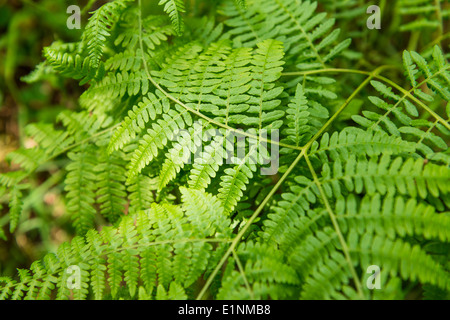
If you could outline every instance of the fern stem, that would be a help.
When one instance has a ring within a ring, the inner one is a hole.
[[[443,21],[441,9],[440,0],[435,0],[436,12],[437,20],[439,21],[438,34],[438,38],[442,36],[443,32]]]
[[[341,245],[351,273],[358,293],[362,299],[366,299],[365,298],[360,280],[357,274],[349,252],[350,252],[346,242],[341,231],[339,224],[326,196],[324,192],[321,184],[308,156],[305,153],[305,159],[312,175],[315,183],[320,193],[323,202],[329,215],[335,230],[338,236]]]

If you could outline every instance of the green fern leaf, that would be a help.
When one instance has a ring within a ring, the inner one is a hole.
[[[184,0],[160,0],[158,4],[159,5],[164,6],[164,10],[169,16],[172,22],[173,26],[175,30],[178,35],[182,35],[184,30],[184,22],[182,18],[181,14],[185,12]]]

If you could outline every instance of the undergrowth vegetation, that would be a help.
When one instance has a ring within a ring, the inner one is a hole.
[[[14,237],[15,232],[25,221],[23,213],[32,194],[36,177],[50,166],[60,169],[61,179],[54,181],[51,172],[41,184],[61,187],[65,216],[70,217],[73,238],[25,268],[0,277],[0,299],[405,299],[410,298],[449,299],[450,287],[450,155],[448,149],[450,130],[450,78],[445,27],[450,9],[441,1],[381,1],[382,29],[366,28],[368,2],[360,1],[242,0],[191,1],[175,0],[146,1],[116,0],[104,4],[92,12],[77,42],[55,41],[43,50],[44,61],[22,80],[29,83],[44,82],[57,77],[73,79],[83,88],[75,107],[62,110],[53,121],[28,123],[23,134],[34,142],[10,152],[6,158],[16,169],[0,173],[0,197],[5,200],[0,234],[1,242]],[[379,266],[378,288],[368,287],[371,266]]]

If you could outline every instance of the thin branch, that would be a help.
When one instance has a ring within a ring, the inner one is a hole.
[[[255,300],[254,294],[252,290],[248,280],[245,274],[245,272],[241,262],[238,256],[235,251],[234,249],[232,252],[233,256],[235,259],[238,266],[238,268],[242,276],[246,287],[249,292],[250,298],[253,300]]]
[[[282,73],[282,76],[296,76],[317,74],[324,73],[349,73],[370,75],[374,78],[382,81],[386,83],[395,88],[420,106],[429,113],[437,120],[449,130],[450,130],[450,125],[447,121],[437,114],[425,104],[414,96],[411,92],[416,88],[428,82],[432,78],[437,75],[438,75],[443,71],[447,71],[450,67],[447,67],[442,70],[437,72],[431,77],[424,80],[414,88],[413,87],[410,91],[406,90],[391,80],[385,77],[378,74],[380,72],[379,68],[387,69],[385,68],[391,68],[394,66],[382,66],[375,70],[379,70],[377,73],[372,72],[359,70],[349,69],[341,69],[333,68],[314,70],[307,71],[301,72],[290,72]]]

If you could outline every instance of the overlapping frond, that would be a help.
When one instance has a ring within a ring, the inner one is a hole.
[[[419,155],[449,164],[448,154],[444,153],[448,148],[446,140],[450,134],[449,126],[441,117],[434,115],[435,120],[420,117],[420,107],[428,109],[427,104],[437,101],[450,101],[450,93],[448,89],[450,82],[449,66],[442,54],[440,47],[434,47],[432,62],[427,62],[419,53],[406,51],[402,54],[406,74],[412,86],[411,90],[403,91],[400,95],[394,92],[392,87],[375,80],[371,81],[372,86],[386,99],[374,96],[369,97],[371,103],[380,109],[381,113],[368,110],[362,112],[363,116],[355,115],[351,118],[360,125],[370,130],[386,132],[391,135],[400,136],[405,140],[413,141]]]
[[[120,17],[121,14],[128,4],[126,3],[132,0],[116,0],[107,3],[94,12],[89,21],[83,33],[81,44],[82,47],[90,61],[90,63],[93,68],[97,68],[103,55],[103,52],[107,38],[111,35],[111,30]]]
[[[401,20],[401,24],[399,28],[400,31],[412,31],[432,29],[439,29],[442,31],[444,27],[444,21],[448,19],[449,14],[449,10],[445,5],[444,1],[440,0],[436,1],[428,0],[415,0],[411,1],[407,0],[401,0],[396,3],[396,11],[400,16]]]
[[[185,7],[184,0],[160,0],[158,4],[165,7],[163,7],[164,11],[168,14],[172,22],[174,28],[177,34],[180,35],[183,33],[184,29],[184,22],[181,14],[185,12]]]
[[[67,167],[68,173],[65,180],[65,191],[67,191],[67,202],[66,207],[73,220],[78,234],[84,234],[94,227],[94,223],[96,211],[94,207],[95,199],[95,183],[96,179],[95,169],[97,156],[96,151],[93,145],[86,144],[81,146],[78,151],[69,153],[68,156],[71,161]]]
[[[151,209],[123,219],[117,228],[105,226],[100,233],[91,229],[85,237],[78,237],[60,247],[57,254],[48,254],[40,261],[34,262],[29,271],[24,269],[19,271],[19,280],[6,277],[0,278],[0,290],[2,299],[50,299],[53,293],[60,299],[68,299],[72,294],[75,299],[84,299],[91,291],[94,299],[101,299],[107,290],[116,299],[122,286],[126,286],[128,296],[134,297],[144,289],[147,297],[160,298],[168,295],[173,298],[176,291],[178,297],[187,297],[182,293],[209,267],[209,262],[215,254],[213,245],[221,247],[231,232],[230,222],[219,205],[219,201],[213,196],[200,191],[183,189],[183,206],[175,206],[167,204],[159,205],[153,204]],[[67,285],[71,272],[73,276],[73,288]],[[174,285],[173,280],[179,285]]]

